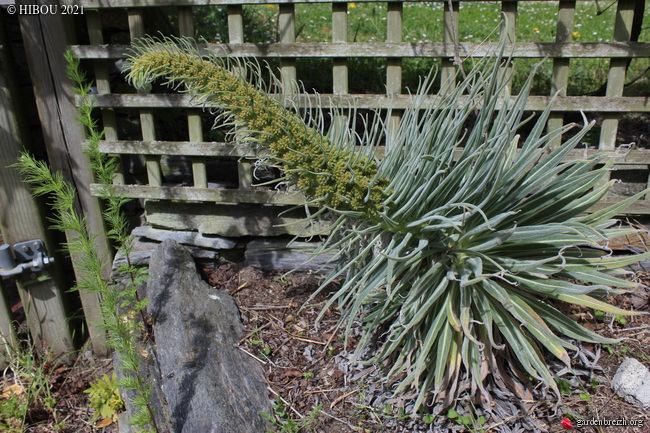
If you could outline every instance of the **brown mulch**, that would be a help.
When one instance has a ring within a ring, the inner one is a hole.
[[[420,416],[409,418],[408,399],[393,402],[388,398],[376,398],[381,392],[381,372],[372,365],[361,365],[349,362],[360,330],[354,327],[349,334],[337,327],[341,315],[336,306],[323,311],[327,299],[327,292],[313,296],[320,283],[319,276],[308,273],[283,274],[278,272],[267,272],[240,264],[226,263],[203,269],[202,274],[213,288],[230,292],[238,305],[245,328],[240,348],[260,363],[265,373],[270,399],[276,399],[276,412],[283,422],[294,421],[301,432],[319,432],[336,433],[359,432],[378,433],[444,431],[471,431],[439,416],[433,424],[426,424]],[[591,419],[626,420],[627,426],[588,426],[574,429],[578,432],[636,433],[650,431],[650,413],[636,408],[613,393],[610,382],[621,362],[631,356],[650,367],[650,315],[629,316],[625,325],[615,318],[597,319],[587,310],[566,310],[583,325],[606,336],[627,339],[618,345],[606,346],[583,344],[581,349],[596,355],[592,370],[577,377],[570,374],[562,376],[571,384],[571,392],[563,397],[562,403],[556,412],[548,411],[539,420],[548,432],[555,433],[566,431],[560,422],[564,416],[571,416],[575,425],[577,419]],[[117,433],[116,423],[104,428],[95,428],[90,421],[92,415],[87,394],[83,393],[91,381],[111,371],[111,360],[98,360],[83,350],[73,365],[51,363],[50,381],[56,404],[55,413],[38,407],[31,412],[27,432],[42,433],[48,432]],[[610,301],[622,308],[650,313],[650,292],[642,286],[634,293],[612,297]],[[517,431],[504,429],[509,420],[489,419],[481,426],[485,432]],[[14,382],[9,370],[0,379],[0,393]],[[636,277],[640,283],[650,286],[650,269],[638,272]],[[327,290],[334,290],[338,287],[334,282]],[[643,427],[630,425],[643,421]],[[453,427],[441,429],[440,424]],[[345,346],[345,334],[349,337]]]
[[[117,424],[107,420],[104,428],[97,428],[91,421],[95,411],[89,407],[89,397],[84,391],[89,388],[89,384],[105,374],[112,374],[112,359],[98,359],[92,356],[92,352],[82,349],[74,363],[70,364],[61,363],[55,358],[39,353],[34,354],[35,363],[44,367],[44,377],[47,377],[51,387],[51,395],[54,399],[55,403],[53,411],[41,403],[33,405],[28,412],[24,425],[20,431],[20,423],[15,420],[3,420],[0,413],[0,419],[12,426],[19,432],[23,431],[27,433],[117,433]],[[0,378],[0,399],[7,399],[14,388],[20,393],[29,386],[28,379],[22,376],[15,377],[11,368],[6,368]]]
[[[351,372],[348,361],[356,340],[349,337],[348,346],[344,347],[345,333],[336,327],[341,313],[333,307],[321,312],[327,298],[323,293],[311,298],[319,283],[316,275],[270,273],[242,265],[226,264],[213,269],[204,269],[205,278],[213,287],[230,292],[240,308],[246,333],[241,343],[243,349],[261,363],[266,375],[270,397],[279,396],[285,414],[283,419],[307,419],[315,407],[321,407],[311,428],[301,431],[326,432],[429,432],[432,424],[424,424],[421,417],[409,418],[403,402],[392,405],[383,400],[378,405],[367,401],[364,390],[382,385],[374,383],[378,372],[371,366],[359,367]],[[636,408],[613,393],[611,389],[611,380],[621,362],[628,357],[634,357],[650,367],[650,317],[646,315],[628,316],[625,326],[612,317],[600,322],[588,311],[570,311],[583,325],[612,338],[629,338],[619,345],[600,347],[584,343],[583,350],[597,354],[591,377],[563,376],[571,382],[572,392],[564,397],[557,413],[548,413],[542,424],[550,432],[564,431],[561,421],[567,414],[576,424],[576,419],[626,419],[628,426],[582,427],[574,431],[625,433],[650,431],[650,414]],[[648,312],[649,291],[641,287],[637,293],[618,296],[610,300],[622,308]],[[504,431],[503,420],[489,419],[483,426],[486,432]],[[642,284],[650,285],[650,273],[641,272],[636,276]],[[643,421],[644,428],[631,425]],[[315,320],[322,313],[320,321]]]

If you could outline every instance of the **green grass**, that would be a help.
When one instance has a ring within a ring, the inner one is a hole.
[[[501,18],[501,2],[466,1],[460,3],[459,41],[464,42],[498,41],[498,32],[493,31],[499,26]],[[444,2],[406,2],[403,8],[403,42],[436,42],[442,40]],[[557,2],[543,1],[519,2],[516,33],[518,41],[541,42],[555,42]],[[607,42],[612,40],[616,7],[606,2],[598,2],[603,10],[600,14],[595,1],[577,1],[573,39],[577,42]],[[385,41],[386,36],[387,6],[385,2],[348,3],[348,40],[355,42]],[[324,42],[332,40],[332,15],[331,4],[295,4],[297,42]],[[571,61],[570,77],[567,91],[568,95],[585,95],[596,91],[606,83],[609,59],[577,59]],[[277,41],[277,25],[278,5],[244,5],[245,42],[268,43]],[[386,59],[353,59],[350,64],[350,93],[384,93]],[[327,93],[332,90],[331,59],[301,59],[298,63],[298,78],[304,82],[307,89]],[[227,32],[225,8],[204,7],[197,10],[198,32],[209,40],[227,42]],[[426,75],[430,68],[439,65],[439,59],[404,59],[403,86],[414,90],[421,75]],[[543,61],[531,94],[549,95],[553,61],[548,59]],[[513,89],[518,91],[532,68],[541,59],[516,59]],[[642,75],[650,65],[650,58],[632,60],[628,73],[627,82]],[[650,81],[646,78],[625,90],[628,96],[650,94]],[[650,41],[650,27],[645,24],[640,41]],[[646,9],[645,23],[650,19],[650,10]]]

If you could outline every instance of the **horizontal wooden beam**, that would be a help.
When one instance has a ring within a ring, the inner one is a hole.
[[[629,207],[619,214],[620,216],[631,215],[650,215],[650,200],[638,200],[630,205]],[[590,207],[589,212],[595,212],[602,209],[615,204],[619,202],[618,200],[604,200],[599,202],[591,208]]]
[[[257,157],[259,153],[252,149],[248,150],[246,144],[238,145],[233,143],[211,142],[146,141],[128,140],[122,141],[100,141],[99,146],[100,152],[107,154],[150,155],[169,155],[192,156],[221,157]]]
[[[278,43],[203,44],[199,46],[203,53],[221,56],[275,58],[345,58],[349,57],[382,58],[450,58],[455,56],[454,45],[441,42],[352,42],[348,43],[334,42]],[[519,42],[505,48],[505,53],[509,53],[515,58],[625,58],[650,57],[650,42],[566,43],[551,43]],[[124,58],[129,53],[130,45],[74,45],[69,48],[78,57],[88,59]],[[462,58],[481,58],[495,52],[500,45],[496,42],[484,43],[459,43],[459,53]]]
[[[159,187],[140,185],[113,185],[115,192],[129,198],[204,202],[227,203],[248,203],[282,205],[300,205],[305,203],[304,195],[296,193],[292,194],[272,191],[264,191],[210,188],[176,187],[167,186]],[[635,202],[620,215],[650,215],[650,201],[640,200]],[[588,210],[593,212],[614,204],[618,202],[613,200],[603,200]],[[100,194],[104,187],[98,184],[91,184],[91,192],[96,195]]]
[[[650,97],[606,97],[584,96],[557,97],[554,101],[552,111],[619,112],[650,112]],[[404,109],[409,108],[414,98],[408,95],[399,95],[392,97],[376,94],[333,95],[324,94],[322,95],[304,95],[299,97],[306,103],[302,105],[298,99],[299,106],[307,106],[327,108],[351,106],[362,109]],[[202,107],[190,94],[174,94],[112,94],[96,96],[96,106],[100,108],[161,108],[184,107]],[[552,98],[548,96],[529,96],[526,101],[525,110],[540,111],[546,109]],[[435,103],[438,96],[429,96],[427,104]],[[499,103],[497,109],[504,104]],[[511,102],[515,101],[513,96]]]
[[[211,142],[167,141],[148,141],[125,140],[121,141],[99,141],[99,151],[106,154],[151,155],[196,156],[213,157],[259,157],[258,151],[247,148],[247,144],[238,145],[237,143]],[[622,151],[611,156],[615,158],[615,166],[638,165],[650,165],[650,149],[633,149],[628,152]],[[581,158],[591,157],[601,152],[595,149],[575,149],[566,156],[565,161]],[[383,156],[384,148],[379,148],[377,152],[378,158]],[[459,149],[456,156],[462,151]]]
[[[201,202],[238,203],[273,204],[284,205],[298,205],[305,203],[303,194],[260,190],[249,190],[214,188],[202,188],[169,186],[129,185],[111,185],[116,193],[128,198],[163,200],[194,201]],[[92,194],[99,196],[105,188],[100,184],[91,184],[90,190]]]
[[[174,6],[188,6],[211,5],[219,6],[228,5],[261,4],[288,4],[311,3],[347,3],[347,0],[61,0],[61,4],[82,6],[88,8],[114,8]],[[378,0],[359,0],[355,3],[374,2]],[[540,1],[538,0],[502,0],[507,2],[524,1]],[[449,0],[432,0],[432,1],[441,3]],[[419,0],[409,0],[412,2]]]

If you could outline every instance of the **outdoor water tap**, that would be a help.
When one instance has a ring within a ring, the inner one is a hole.
[[[45,267],[53,262],[54,258],[48,257],[45,250],[43,242],[39,240],[18,243],[13,246],[13,251],[15,255],[15,260],[9,245],[5,244],[0,245],[0,277],[12,277],[23,274],[25,272],[39,273],[43,271]]]

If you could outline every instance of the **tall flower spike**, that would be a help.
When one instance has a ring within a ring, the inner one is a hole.
[[[361,215],[374,220],[382,210],[388,181],[378,176],[376,163],[365,155],[360,155],[348,147],[343,148],[335,145],[314,129],[310,127],[296,114],[286,109],[276,100],[267,95],[263,90],[245,81],[229,71],[225,61],[214,57],[207,59],[202,56],[192,42],[186,39],[162,39],[146,38],[135,43],[129,61],[127,78],[136,88],[147,88],[155,79],[164,78],[167,84],[181,91],[187,91],[197,96],[203,104],[223,110],[222,118],[229,118],[246,131],[251,141],[259,141],[266,145],[275,164],[281,167],[290,181],[311,199],[336,211]],[[259,69],[250,68],[248,73],[259,74]]]

